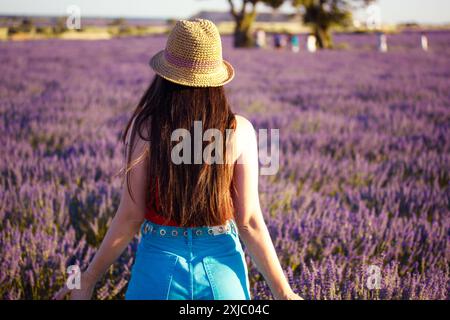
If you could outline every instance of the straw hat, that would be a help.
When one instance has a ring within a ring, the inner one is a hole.
[[[218,29],[213,22],[203,19],[195,19],[193,20],[182,20],[178,21],[168,37],[165,50],[159,52],[151,58],[150,65],[155,72],[162,77],[168,80],[182,85],[198,87],[215,87],[224,85],[233,79],[234,75],[234,70],[230,63],[222,59],[222,49],[221,40]]]

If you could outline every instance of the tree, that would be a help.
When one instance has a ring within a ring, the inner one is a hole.
[[[121,27],[127,25],[127,23],[125,19],[121,17],[119,18],[114,19],[108,24],[111,26]]]
[[[333,44],[330,31],[333,26],[343,26],[347,25],[351,22],[352,14],[351,15],[352,5],[367,5],[375,0],[292,0],[293,6],[302,10],[304,23],[312,26],[313,32],[317,39],[318,48],[331,48]]]
[[[66,20],[68,18],[63,17],[59,17],[55,19],[52,29],[54,34],[59,34],[64,32],[68,30]]]
[[[21,24],[19,28],[21,32],[25,32],[28,33],[32,31],[34,27],[33,20],[31,18],[25,17],[24,19],[23,17]]]
[[[251,27],[257,16],[256,7],[258,3],[262,3],[271,7],[275,9],[279,7],[283,4],[284,0],[242,0],[241,8],[238,10],[236,1],[232,0],[228,0],[230,7],[230,12],[233,17],[235,21],[234,40],[234,47],[246,47],[253,46],[253,39],[250,32],[251,31]]]
[[[10,35],[15,34],[21,32],[25,33],[29,33],[33,31],[34,27],[33,21],[31,18],[25,17],[20,19],[20,24],[12,26],[8,28],[8,34]],[[17,19],[14,19],[14,21],[17,21]]]

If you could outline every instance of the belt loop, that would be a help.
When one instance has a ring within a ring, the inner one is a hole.
[[[233,232],[234,230],[235,235],[237,235],[238,237],[239,233],[239,232],[236,224],[234,220],[235,219],[230,219],[230,221],[231,227]]]

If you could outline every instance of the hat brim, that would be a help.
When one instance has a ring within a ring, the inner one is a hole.
[[[170,81],[181,85],[197,87],[216,87],[224,85],[232,80],[234,77],[235,72],[231,64],[224,60],[218,68],[213,73],[194,73],[191,69],[172,65],[165,58],[163,50],[156,54],[150,59],[149,64],[156,74]]]

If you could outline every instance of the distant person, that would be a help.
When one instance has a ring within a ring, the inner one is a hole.
[[[294,34],[290,35],[290,43],[292,52],[296,53],[299,52],[300,48],[299,43],[299,36],[297,34]]]
[[[317,48],[317,40],[315,36],[311,34],[309,35],[308,35],[306,44],[307,50],[307,51],[312,53],[316,52]]]
[[[282,33],[281,36],[281,48],[286,48],[288,44],[288,34],[286,34]]]
[[[275,33],[274,36],[274,47],[277,49],[282,49],[286,47],[287,43],[287,42],[285,34],[279,33]]]
[[[386,36],[384,33],[379,33],[378,44],[378,50],[383,53],[388,51],[387,37]]]
[[[273,37],[274,44],[274,48],[277,49],[281,49],[282,47],[282,35],[278,33],[275,33]]]
[[[258,191],[258,145],[254,127],[250,121],[231,110],[223,87],[234,78],[234,70],[231,64],[223,59],[221,40],[217,27],[208,19],[179,20],[169,35],[165,48],[154,55],[149,62],[155,76],[137,105],[124,130],[122,137],[125,149],[123,175],[120,203],[101,245],[85,271],[81,273],[79,288],[70,288],[66,285],[56,295],[55,299],[63,299],[70,291],[72,299],[90,299],[97,283],[140,231],[141,235],[125,297],[134,300],[200,300],[251,300],[247,266],[241,240],[270,287],[275,299],[301,300],[292,290],[280,264],[260,207]],[[228,137],[212,149],[217,156],[217,148],[225,153],[223,158],[212,160],[202,146],[203,127],[218,131],[219,137]],[[200,150],[190,152],[191,142],[200,137]],[[182,143],[189,138],[187,151]],[[208,158],[198,159],[199,155]]]
[[[262,29],[257,29],[255,33],[255,43],[257,48],[264,48],[266,45],[266,34],[264,30]]]
[[[426,35],[422,33],[421,36],[421,46],[424,51],[428,51],[429,48],[428,39]]]

